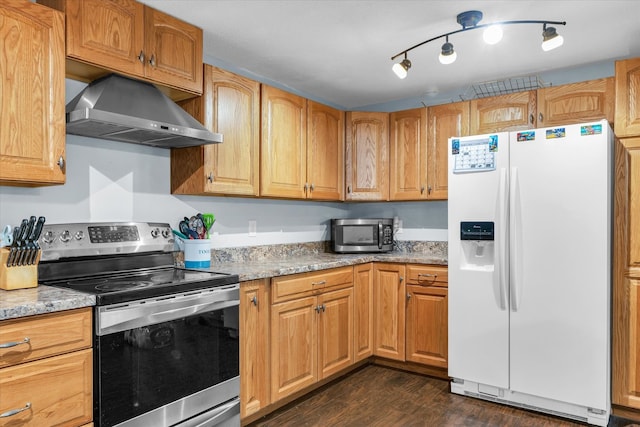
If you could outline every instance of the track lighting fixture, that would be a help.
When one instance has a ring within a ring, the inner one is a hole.
[[[393,56],[391,59],[394,60],[404,54],[404,58],[401,62],[393,64],[393,70],[399,78],[404,79],[407,75],[408,71],[411,66],[411,62],[407,58],[407,53],[411,50],[428,43],[445,37],[445,42],[442,46],[441,52],[439,56],[439,61],[443,64],[451,64],[456,60],[457,54],[449,40],[449,35],[476,29],[484,28],[483,38],[487,44],[497,44],[503,37],[502,26],[514,24],[543,24],[543,35],[542,50],[547,51],[557,48],[563,44],[563,37],[556,32],[556,28],[548,25],[566,25],[566,21],[530,20],[520,20],[504,21],[487,24],[478,25],[483,16],[482,12],[476,10],[463,12],[457,15],[457,21],[463,28],[449,32],[429,39],[413,46]]]
[[[407,76],[409,68],[411,68],[411,63],[409,59],[407,57],[407,53],[405,53],[404,59],[400,62],[395,64],[392,68],[395,73],[400,79],[404,79]]]

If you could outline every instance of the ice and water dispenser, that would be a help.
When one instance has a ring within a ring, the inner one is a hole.
[[[464,221],[460,223],[460,235],[462,254],[461,265],[461,269],[466,270],[475,270],[492,271],[494,267],[494,222],[480,221]]]

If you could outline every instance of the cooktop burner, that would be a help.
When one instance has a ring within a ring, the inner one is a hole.
[[[42,282],[46,285],[71,289],[96,295],[96,305],[104,305],[118,303],[188,291],[238,283],[238,276],[223,273],[189,270],[172,267],[166,268],[125,273],[118,273]]]

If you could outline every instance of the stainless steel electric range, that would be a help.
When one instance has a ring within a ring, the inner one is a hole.
[[[38,269],[40,284],[71,289],[95,295],[94,326],[94,422],[96,427],[115,426],[239,426],[239,279],[237,275],[174,268],[174,239],[169,223],[124,223],[45,224],[39,243],[43,251]]]

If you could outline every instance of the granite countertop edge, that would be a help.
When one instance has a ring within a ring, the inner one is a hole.
[[[240,282],[247,281],[355,265],[372,262],[409,263],[439,265],[446,265],[447,261],[445,257],[413,253],[363,254],[356,255],[323,253],[283,259],[269,259],[246,262],[213,262],[210,271],[233,274],[238,274]],[[0,321],[85,307],[95,305],[95,296],[80,292],[42,285],[32,288],[7,291],[0,289]]]

